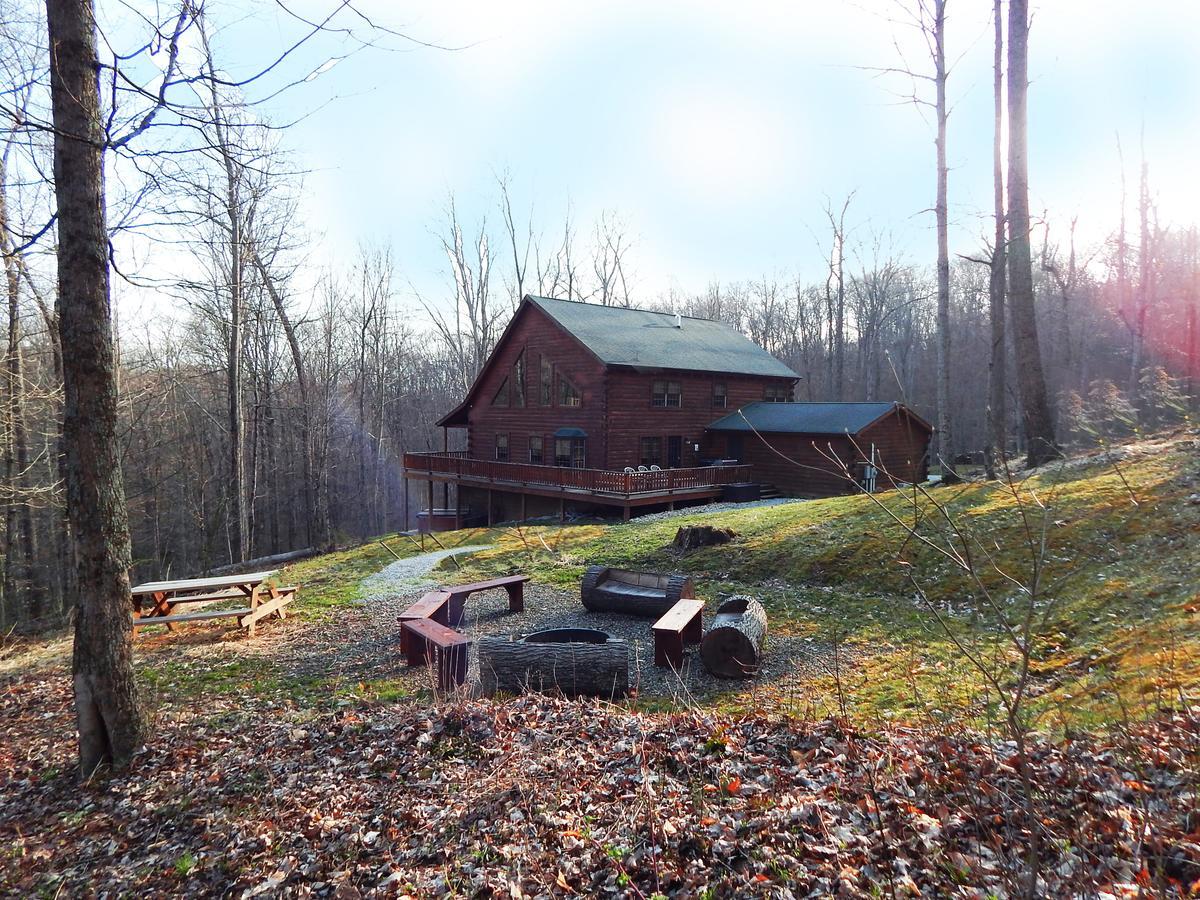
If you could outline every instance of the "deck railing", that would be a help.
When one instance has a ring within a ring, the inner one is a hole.
[[[698,491],[749,480],[751,466],[744,465],[665,469],[659,471],[637,472],[575,468],[473,459],[466,456],[464,451],[438,453],[404,453],[404,466],[407,471],[514,485],[524,485],[609,495],[628,496]]]

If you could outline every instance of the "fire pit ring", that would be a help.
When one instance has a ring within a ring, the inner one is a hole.
[[[603,644],[618,640],[607,633],[597,629],[568,627],[542,630],[526,634],[520,638],[521,642],[538,644],[545,643],[566,644],[575,643],[592,645]]]

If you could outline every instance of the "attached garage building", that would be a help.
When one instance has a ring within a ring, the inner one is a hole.
[[[874,475],[873,489],[884,490],[901,483],[922,482],[927,476],[929,443],[934,427],[900,403],[828,403],[754,402],[709,424],[705,436],[705,455],[752,465],[756,480],[773,485],[782,494],[800,497],[821,497],[855,492],[856,487],[848,482],[842,463],[859,484],[866,486]]]

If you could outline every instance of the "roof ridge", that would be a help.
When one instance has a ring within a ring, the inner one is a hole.
[[[634,306],[615,306],[597,303],[592,303],[586,300],[550,297],[534,294],[526,294],[525,296],[534,301],[549,301],[557,303],[570,303],[600,309],[606,309],[616,311],[645,313],[673,317],[677,315],[684,319],[706,322],[723,326],[736,331],[731,324],[723,321],[689,314]]]

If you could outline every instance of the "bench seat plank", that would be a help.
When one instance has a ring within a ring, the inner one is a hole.
[[[679,669],[682,665],[684,648],[687,643],[699,643],[702,635],[702,613],[705,601],[688,598],[683,598],[678,601],[651,626],[654,636],[655,666]]]
[[[235,617],[239,618],[250,615],[253,611],[249,608],[240,608],[236,609],[211,609],[187,613],[173,614],[165,616],[150,616],[134,619],[134,628],[154,625],[164,625],[181,622],[200,621],[229,617]]]
[[[469,649],[472,642],[469,637],[431,619],[423,618],[406,621],[402,624],[402,632],[408,636],[407,644],[408,648],[407,661],[409,666],[423,665],[433,656],[438,671],[438,690],[445,691],[464,683],[466,677]]]
[[[518,574],[462,585],[443,586],[440,590],[450,595],[450,609],[449,624],[454,625],[461,624],[465,607],[465,602],[472,593],[502,588],[506,589],[508,596],[510,613],[520,613],[524,611],[524,584],[530,580],[530,575]]]

